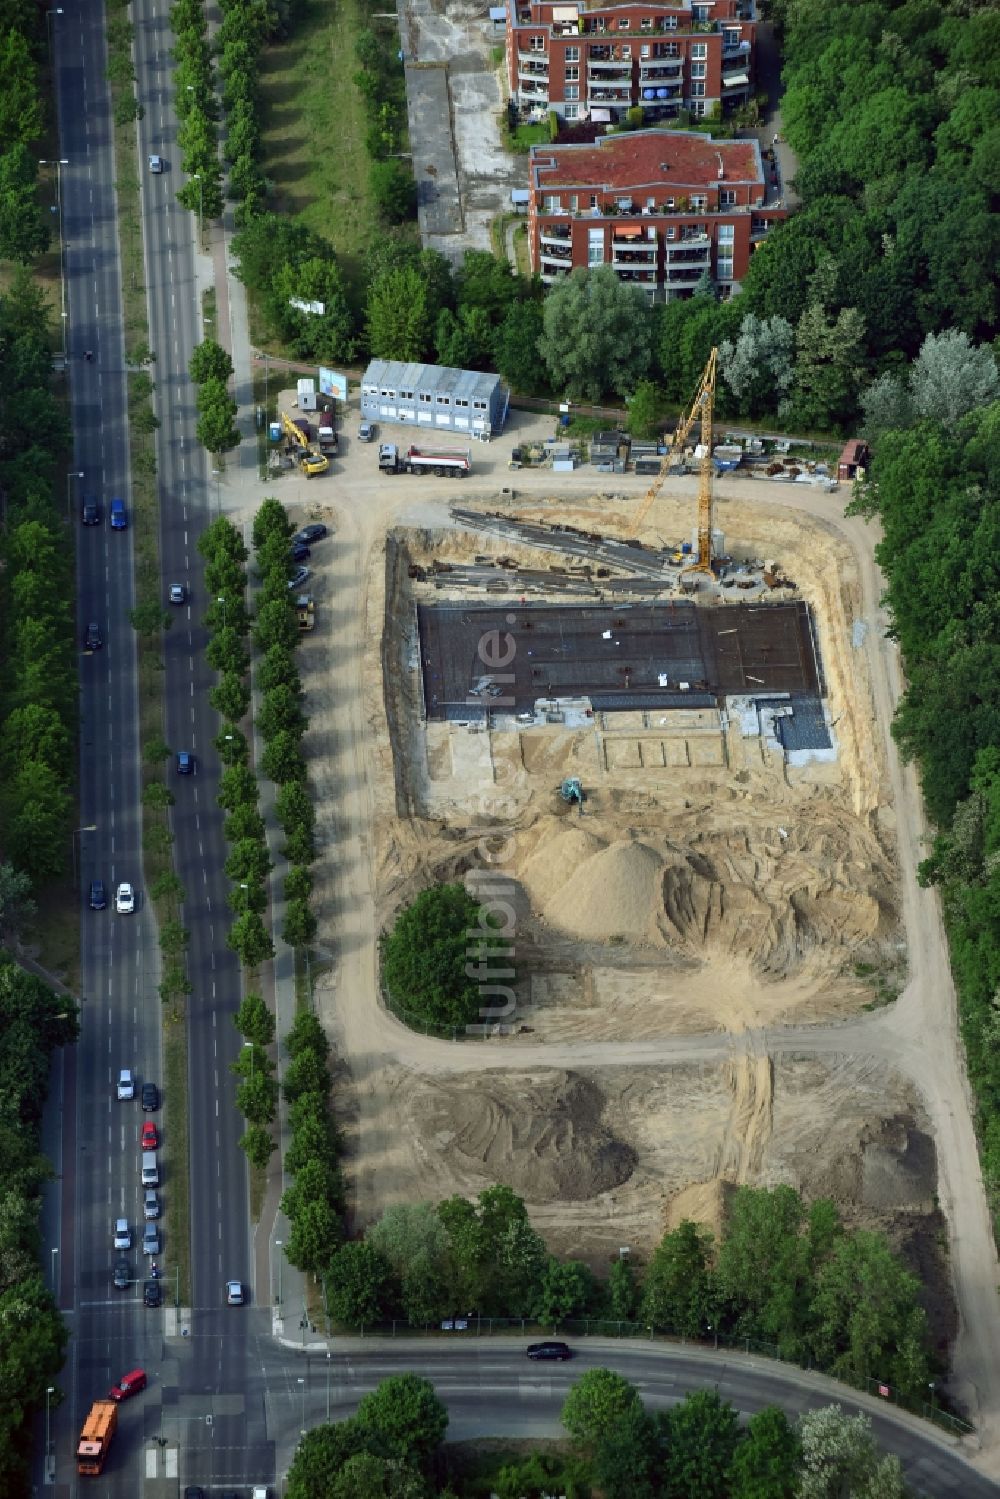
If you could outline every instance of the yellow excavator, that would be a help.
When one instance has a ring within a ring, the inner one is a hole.
[[[647,491],[631,524],[633,531],[637,535],[673,464],[682,459],[684,447],[694,423],[700,419],[702,453],[699,464],[699,493],[697,554],[688,570],[696,572],[709,572],[711,567],[713,495],[712,429],[717,357],[717,349],[713,348],[692,404],[678,422],[658,473]]]
[[[309,440],[303,432],[285,412],[279,412],[281,424],[286,436],[296,449],[299,465],[308,478],[325,472],[329,467],[329,459],[317,449],[313,448]]]

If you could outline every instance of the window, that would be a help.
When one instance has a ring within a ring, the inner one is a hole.
[[[605,238],[604,229],[591,229],[588,234],[588,267],[603,264],[605,257],[604,246]]]
[[[574,213],[578,211],[578,196],[574,194],[570,196],[569,204],[570,210]]]
[[[692,62],[690,72],[692,78],[705,78],[707,74],[707,63],[703,62]]]
[[[733,246],[735,237],[735,225],[719,224],[718,231],[719,255],[727,253],[725,245]],[[731,248],[727,251],[730,255],[733,253]]]
[[[626,17],[621,17],[618,21],[618,30],[626,30],[630,29],[630,18]]]
[[[579,117],[579,104],[571,103],[566,105],[565,112],[565,118],[568,120],[577,120]]]
[[[580,50],[577,46],[565,48],[564,56],[566,63],[579,62]]]
[[[693,6],[693,18],[696,23],[702,23],[707,22],[710,18],[710,6],[703,4],[697,4]]]
[[[734,206],[736,202],[736,194],[735,190],[729,189],[721,189],[719,196],[720,208],[726,208]]]
[[[429,393],[421,392],[417,394],[419,402],[423,404],[431,404],[432,397]]]
[[[469,401],[464,398],[456,398],[455,403],[456,408],[467,409],[469,405]]]
[[[576,84],[567,84],[565,88],[565,98],[567,102],[572,101],[577,101],[579,98],[579,86]]]
[[[676,240],[676,227],[669,226],[666,231],[666,237],[668,241]]]
[[[413,398],[413,392],[401,390],[399,393],[399,399],[402,401],[412,402]]]
[[[602,16],[595,17],[594,28],[595,32],[600,33],[604,33],[606,30],[606,19]]]
[[[598,206],[598,199],[596,194],[591,194],[590,196],[589,205],[591,209],[596,209]]]
[[[690,88],[691,98],[700,99],[704,98],[705,94],[706,86],[704,81],[692,81]]]
[[[483,411],[487,409],[487,401],[477,399],[473,401],[473,409]]]
[[[670,196],[665,199],[665,206],[667,210],[673,210],[675,207],[675,201],[674,197]]]
[[[450,397],[439,395],[436,398],[436,404],[440,406],[446,407],[450,406]]]
[[[645,203],[645,207],[650,210],[655,209],[656,201],[654,197],[648,197]]]
[[[707,59],[708,51],[707,43],[692,43],[690,53],[692,59]]]
[[[579,79],[579,66],[567,66],[565,70],[565,78],[566,82],[577,82]]]
[[[674,16],[668,16],[664,18],[663,23],[664,29],[669,30],[677,30],[677,18]]]
[[[649,58],[651,49],[649,44],[642,44],[640,48],[640,58],[644,60]]]
[[[693,211],[704,211],[707,207],[707,196],[700,194],[692,194],[690,201],[690,206]]]
[[[652,31],[653,25],[652,17],[642,17],[640,23],[640,29],[644,32],[648,32]]]
[[[741,39],[741,34],[738,28],[723,27],[723,44],[726,49],[734,49],[738,47]]]
[[[544,38],[539,36],[535,36],[530,39],[529,47],[532,52],[544,52],[545,48]]]
[[[706,104],[704,99],[696,99],[692,106],[694,115],[699,118],[703,118],[706,113]],[[704,87],[702,84],[701,88],[704,92]]]
[[[557,213],[561,207],[561,197],[554,195],[544,195],[542,205],[542,213]]]
[[[626,45],[622,47],[622,59],[627,60],[631,59],[632,53],[631,45]]]
[[[680,54],[679,44],[675,42],[669,42],[664,44],[662,51],[664,57],[676,59]]]

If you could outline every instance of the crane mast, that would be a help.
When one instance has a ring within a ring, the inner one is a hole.
[[[700,420],[703,451],[699,469],[698,554],[690,570],[706,572],[710,570],[713,509],[712,429],[717,357],[717,349],[713,348],[691,405],[678,422],[658,473],[649,488],[632,523],[636,533],[645,520],[670,471],[671,465],[682,455],[684,446],[696,421]]]

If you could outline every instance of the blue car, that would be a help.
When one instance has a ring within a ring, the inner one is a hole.
[[[110,528],[123,530],[127,528],[127,514],[124,501],[120,498],[113,498],[110,503]]]

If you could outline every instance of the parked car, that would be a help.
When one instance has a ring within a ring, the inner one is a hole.
[[[95,879],[90,882],[89,891],[89,905],[92,910],[104,910],[107,906],[107,893],[103,880]]]
[[[117,1402],[136,1395],[146,1388],[148,1378],[142,1369],[135,1369],[124,1375],[116,1385],[112,1386],[109,1393],[112,1400]]]
[[[158,1089],[155,1083],[147,1082],[143,1084],[141,1091],[141,1106],[144,1111],[155,1111],[159,1106],[159,1096]]]
[[[130,1271],[128,1259],[121,1257],[115,1261],[113,1269],[113,1283],[115,1288],[120,1289],[126,1289],[130,1281]]]
[[[287,584],[288,589],[292,589],[300,587],[310,576],[310,569],[304,566],[298,566],[293,572]]]
[[[162,1301],[162,1292],[159,1280],[150,1279],[144,1282],[143,1298],[144,1306],[148,1308],[156,1308],[160,1306]]]
[[[86,526],[101,524],[101,510],[99,500],[94,496],[84,496],[82,500],[81,513],[82,524]]]
[[[184,584],[171,584],[169,590],[169,602],[173,605],[183,605],[187,599],[187,590]]]
[[[176,756],[176,770],[178,775],[189,775],[193,774],[195,766],[195,757],[191,752],[185,751],[179,751]]]
[[[231,1280],[226,1283],[226,1301],[228,1306],[239,1306],[243,1305],[244,1299],[244,1293],[242,1283],[236,1280]]]
[[[144,1255],[155,1256],[160,1255],[160,1242],[159,1229],[156,1222],[150,1222],[145,1225],[143,1234],[142,1251]]]
[[[526,1351],[529,1360],[538,1361],[562,1361],[570,1359],[572,1355],[570,1348],[564,1341],[547,1341],[529,1345]]]
[[[91,622],[87,624],[84,637],[84,646],[86,650],[91,651],[96,650],[101,648],[103,644],[103,639],[101,630],[99,624],[95,622]]]
[[[298,563],[308,560],[311,556],[310,548],[304,543],[294,541],[290,544],[289,551],[289,556],[291,561]]]
[[[127,1250],[131,1248],[131,1233],[127,1219],[119,1218],[115,1220],[113,1237],[115,1249]]]
[[[127,882],[121,882],[118,886],[116,892],[116,913],[121,914],[133,914],[135,909],[135,894],[133,886]]]
[[[321,523],[311,523],[297,531],[291,539],[293,543],[311,546],[315,542],[324,538],[328,535],[328,529],[326,525]]]
[[[160,1204],[158,1194],[155,1189],[149,1188],[144,1191],[144,1219],[149,1220],[160,1218]]]
[[[128,524],[126,507],[124,502],[121,498],[115,497],[110,501],[110,525],[112,529],[125,530]]]
[[[363,420],[359,423],[358,434],[358,441],[365,443],[370,443],[375,440],[376,432],[376,425],[369,421]]]
[[[130,1069],[124,1068],[120,1070],[117,1086],[117,1097],[119,1101],[129,1101],[134,1099],[135,1093],[134,1077]]]
[[[143,1122],[141,1133],[141,1149],[145,1152],[157,1150],[159,1142],[158,1135],[155,1123],[150,1120]]]

